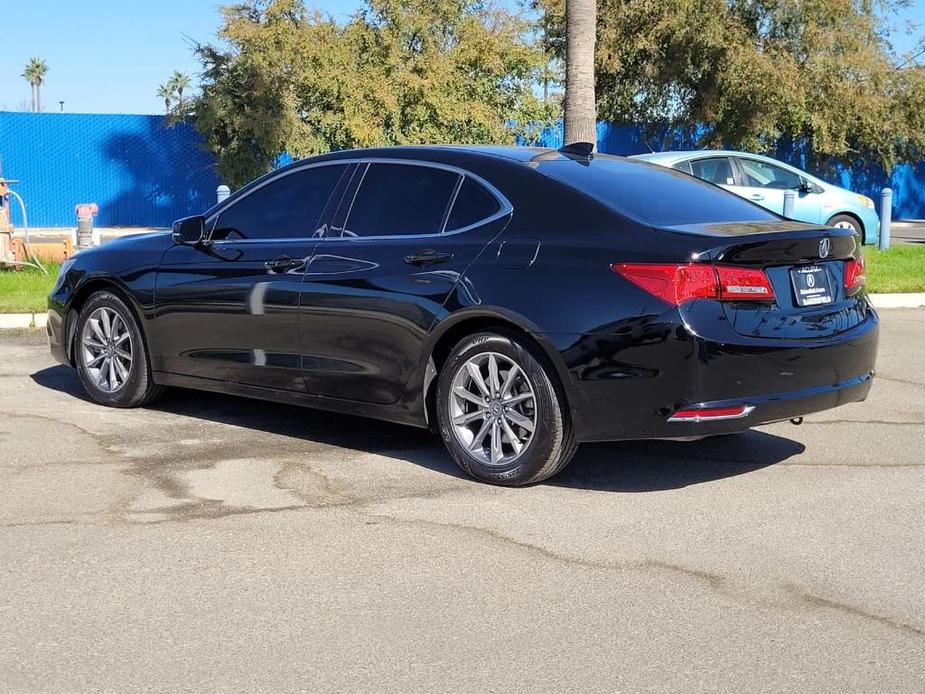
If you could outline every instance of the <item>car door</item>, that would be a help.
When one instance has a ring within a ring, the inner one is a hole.
[[[798,173],[787,168],[749,157],[735,157],[740,183],[733,190],[738,194],[757,203],[778,214],[783,214],[785,190],[793,190],[795,194],[792,219],[818,224],[822,213],[820,196],[815,191],[816,187],[811,184]]]
[[[502,230],[511,213],[509,204],[465,172],[441,165],[403,160],[376,160],[360,163],[329,230],[314,255],[304,279],[301,306],[304,362],[309,392],[316,395],[385,405],[398,401],[413,370],[422,360],[422,345],[451,292],[474,257]]]
[[[211,231],[208,241],[198,246],[175,246],[166,252],[157,276],[154,331],[163,370],[178,374],[304,392],[299,329],[299,301],[301,281],[316,246],[323,234],[323,220],[329,199],[348,173],[348,164],[324,163],[285,171],[245,192],[206,221]]]

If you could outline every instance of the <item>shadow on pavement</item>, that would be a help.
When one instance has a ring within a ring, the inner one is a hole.
[[[555,486],[599,491],[644,492],[674,489],[748,473],[777,463],[804,452],[805,446],[792,440],[758,431],[751,431],[741,434],[707,439],[697,442],[643,441],[585,444],[566,470],[548,483]],[[214,393],[172,388],[149,409],[212,422],[229,424],[275,435],[372,453],[382,453],[457,478],[465,477],[447,455],[439,438],[423,430],[376,420]],[[34,383],[88,401],[73,369],[60,365],[41,370],[32,375]]]

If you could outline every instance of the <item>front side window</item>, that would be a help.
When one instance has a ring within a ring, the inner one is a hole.
[[[799,188],[802,182],[800,176],[783,168],[759,161],[750,159],[740,159],[739,161],[744,177],[744,185],[751,187],[756,187],[773,189],[788,190]]]
[[[695,160],[690,162],[691,172],[696,177],[709,182],[720,185],[734,185],[735,181],[730,161],[727,157],[718,157]]]
[[[343,235],[359,237],[437,234],[441,233],[452,194],[459,180],[459,174],[440,168],[407,164],[371,163],[355,196],[343,231]]]
[[[217,240],[307,238],[317,235],[320,218],[331,194],[346,168],[344,164],[317,166],[282,175],[250,193],[221,212],[213,230],[211,238]]]

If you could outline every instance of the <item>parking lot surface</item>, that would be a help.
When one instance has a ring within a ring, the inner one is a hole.
[[[176,389],[151,409],[122,411],[98,407],[85,400],[74,372],[52,362],[41,333],[0,333],[0,692],[287,691],[922,692],[925,687],[925,310],[884,310],[877,379],[868,401],[812,416],[800,427],[780,423],[740,435],[693,443],[641,442],[584,446],[566,472],[546,485],[506,490],[469,481],[456,472],[437,439],[414,429],[316,411]]]

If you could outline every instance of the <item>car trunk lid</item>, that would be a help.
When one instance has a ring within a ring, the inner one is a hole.
[[[829,337],[851,329],[865,319],[869,307],[862,291],[844,286],[847,266],[860,256],[861,251],[856,234],[850,230],[781,220],[772,222],[759,222],[689,225],[664,228],[660,230],[702,236],[705,250],[699,257],[709,259],[715,266],[763,270],[774,291],[774,300],[722,301],[723,312],[736,333],[750,337],[778,339],[805,339]]]

